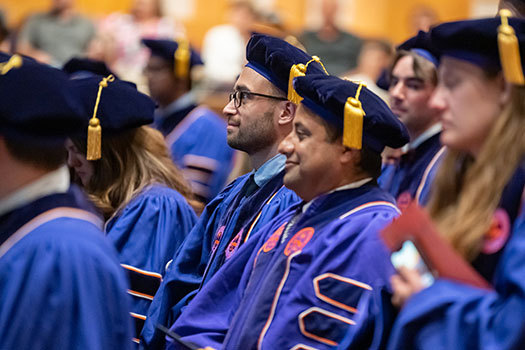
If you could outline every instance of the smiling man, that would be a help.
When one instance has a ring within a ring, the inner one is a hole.
[[[247,64],[243,69],[230,96],[230,100],[223,111],[228,120],[227,141],[231,147],[246,152],[249,156],[253,167],[253,171],[236,179],[208,204],[196,225],[188,235],[169,268],[150,309],[142,335],[143,347],[160,349],[165,337],[154,328],[158,323],[168,326],[174,322],[183,307],[237,251],[251,235],[298,199],[294,192],[283,186],[283,181],[285,157],[278,153],[279,143],[290,133],[297,106],[287,99],[290,71],[298,64],[305,65],[309,62],[307,73],[322,73],[321,66],[303,51],[280,39],[263,35],[253,35],[247,46]]]
[[[328,349],[338,345],[346,335],[350,348],[360,349],[379,348],[384,345],[392,319],[389,298],[389,279],[393,272],[388,253],[377,233],[398,214],[393,198],[377,186],[376,180],[381,168],[381,153],[384,147],[399,147],[409,141],[406,129],[381,99],[362,85],[323,75],[310,75],[294,79],[294,88],[303,99],[296,114],[293,131],[280,144],[279,151],[286,156],[284,184],[298,194],[304,201],[291,207],[258,232],[218,273],[191,302],[171,330],[200,346],[229,349]],[[180,349],[176,343],[171,343],[168,349]]]

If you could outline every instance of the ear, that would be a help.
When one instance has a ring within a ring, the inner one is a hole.
[[[340,160],[342,164],[352,164],[354,165],[359,164],[361,156],[361,152],[360,150],[346,147],[341,144],[341,149]]]
[[[501,91],[499,102],[501,107],[503,107],[509,103],[511,97],[512,85],[511,83],[506,82],[502,75],[500,83]]]
[[[284,104],[284,108],[282,109],[278,119],[278,124],[281,125],[291,124],[293,121],[297,109],[297,105],[289,101],[283,102]]]

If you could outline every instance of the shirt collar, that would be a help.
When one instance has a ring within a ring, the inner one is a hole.
[[[11,211],[48,195],[59,193],[66,193],[70,185],[70,176],[68,168],[64,165],[58,169],[47,174],[34,181],[33,182],[10,194],[0,201],[0,216]]]
[[[413,141],[409,143],[403,147],[403,151],[407,152],[406,151],[415,149],[424,142],[440,132],[441,132],[442,128],[442,127],[441,123],[436,123],[420,135]]]
[[[260,187],[264,186],[268,181],[278,174],[284,169],[286,160],[286,156],[281,154],[277,154],[277,155],[267,161],[260,167],[256,170],[253,171],[254,175],[254,180],[256,184]]]
[[[345,185],[343,185],[333,190],[328,192],[327,194],[339,191],[358,188],[373,180],[373,178],[372,177],[368,177]],[[303,205],[302,210],[303,213],[308,209],[318,196],[310,201]]]

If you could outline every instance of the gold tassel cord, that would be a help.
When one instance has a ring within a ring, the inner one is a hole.
[[[518,40],[515,34],[514,28],[508,24],[508,19],[511,15],[510,10],[502,9],[499,13],[501,17],[501,24],[498,28],[498,42],[499,54],[503,72],[506,80],[511,83],[518,85],[525,85],[525,80],[522,67]]]
[[[293,87],[293,81],[296,77],[305,76],[307,71],[308,65],[313,62],[316,62],[320,64],[327,75],[329,75],[321,61],[318,56],[312,56],[312,59],[305,64],[300,63],[292,65],[289,76],[288,93],[288,100],[297,105],[301,102],[303,98],[299,96]]]
[[[101,97],[102,89],[108,86],[108,82],[113,82],[116,78],[112,75],[107,76],[100,81],[92,118],[90,119],[88,128],[87,145],[87,149],[86,160],[97,160],[101,158],[101,137],[102,129],[100,123],[100,121],[97,117],[97,112]]]
[[[4,75],[6,74],[12,69],[20,68],[22,66],[23,62],[22,57],[16,54],[12,56],[11,56],[9,60],[8,61],[4,63],[0,63],[0,75]]]
[[[179,39],[178,43],[178,47],[174,54],[175,64],[175,75],[179,78],[183,79],[189,76],[190,64],[191,53],[189,43],[186,39]]]
[[[305,76],[306,71],[306,67],[304,64],[300,63],[298,64],[293,64],[290,70],[288,89],[288,100],[297,105],[302,101],[302,97],[298,95],[294,88],[293,87],[293,81],[296,77]]]
[[[363,122],[365,113],[362,107],[362,103],[359,101],[359,97],[362,87],[367,85],[360,82],[355,97],[348,97],[344,109],[343,146],[356,149],[362,149]]]

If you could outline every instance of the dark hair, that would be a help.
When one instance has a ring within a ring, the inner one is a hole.
[[[21,140],[17,138],[13,138],[3,135],[7,149],[12,156],[19,161],[25,163],[32,165],[40,169],[47,170],[54,170],[65,164],[66,156],[65,144],[53,142],[51,143],[41,142],[38,140]]]

